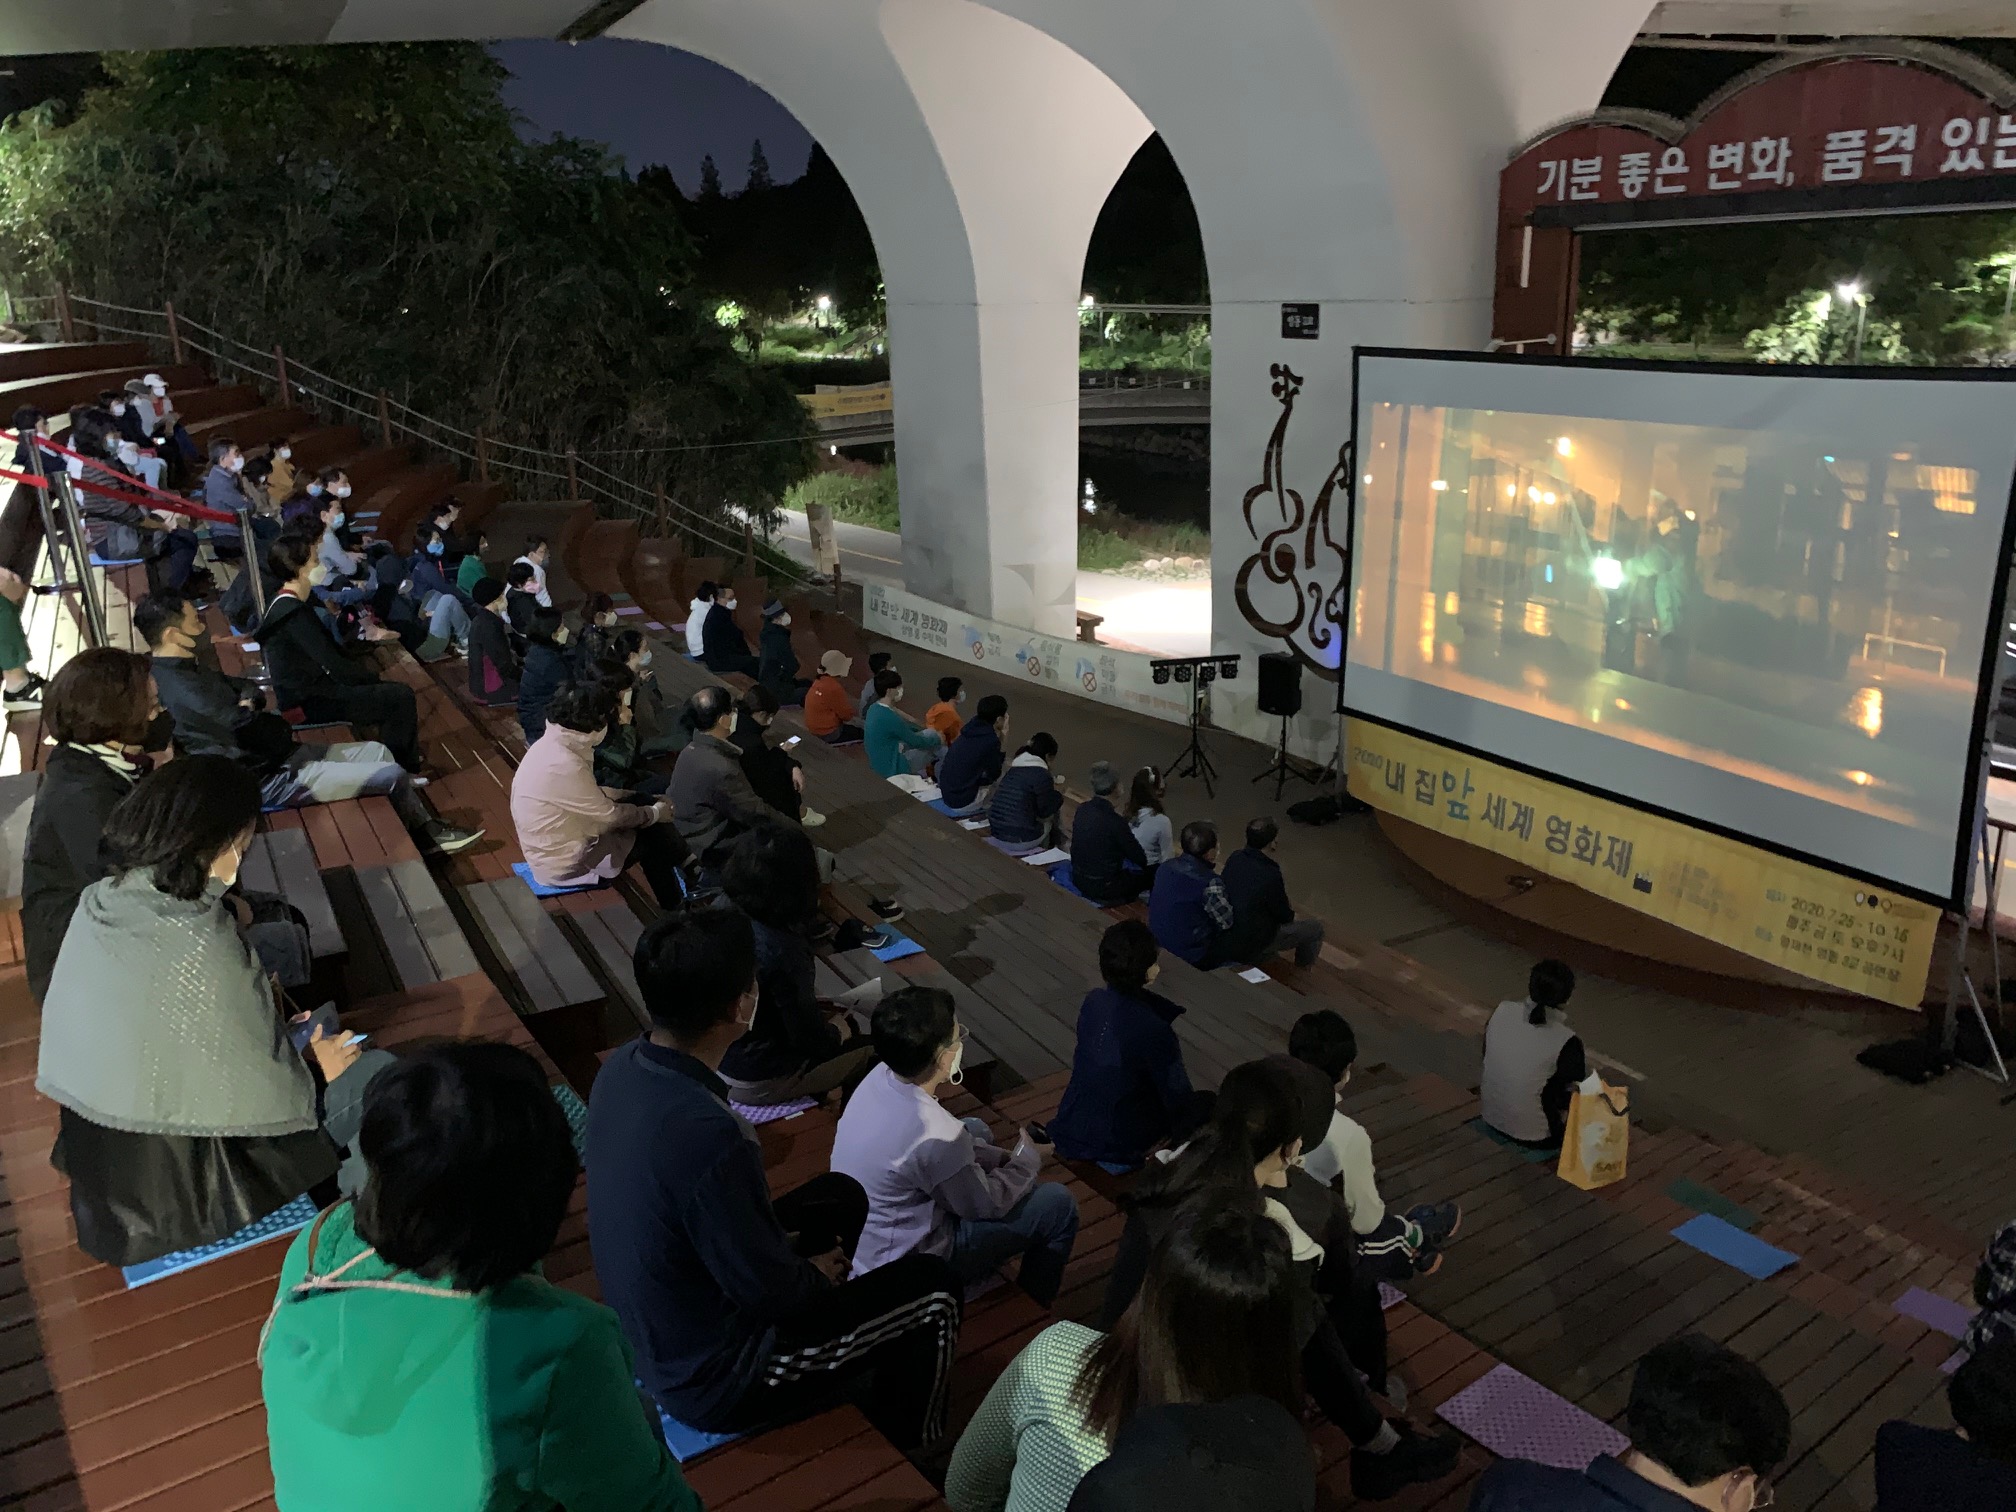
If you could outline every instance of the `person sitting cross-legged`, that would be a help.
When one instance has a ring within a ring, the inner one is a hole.
[[[1582,1472],[1516,1459],[1497,1460],[1482,1474],[1469,1504],[1469,1512],[1680,1512],[1695,1508],[1746,1512],[1769,1504],[1768,1475],[1787,1457],[1792,1420],[1783,1396],[1756,1364],[1703,1334],[1673,1337],[1651,1349],[1636,1365],[1623,1425],[1631,1446],[1620,1456],[1600,1455]]]
[[[1441,1264],[1441,1248],[1460,1228],[1461,1207],[1453,1202],[1415,1206],[1404,1215],[1388,1212],[1378,1189],[1370,1135],[1361,1124],[1347,1116],[1340,1107],[1333,1107],[1324,1139],[1303,1150],[1303,1169],[1325,1188],[1340,1183],[1360,1261],[1378,1278],[1396,1281],[1417,1273],[1432,1274]],[[1323,1072],[1340,1096],[1349,1081],[1358,1046],[1350,1024],[1334,1010],[1325,1009],[1303,1015],[1290,1029],[1289,1054]]]
[[[987,806],[991,844],[1011,855],[1027,855],[1056,845],[1061,838],[1058,818],[1062,808],[1062,776],[1053,771],[1051,765],[1058,755],[1058,743],[1048,732],[1038,731],[1021,747],[995,785]]]
[[[738,703],[738,716],[730,738],[741,752],[744,771],[756,793],[777,812],[811,829],[824,824],[825,816],[807,807],[802,798],[805,781],[802,765],[784,749],[769,743],[768,732],[780,708],[777,696],[769,687],[757,682],[744,691]]]
[[[1969,1355],[1947,1380],[1946,1394],[1955,1430],[1949,1431],[1906,1421],[1888,1421],[1877,1430],[1875,1445],[1876,1512],[1949,1512],[1949,1508],[2016,1508],[2016,1338],[2002,1336]]]
[[[469,550],[462,556],[456,567],[455,583],[460,592],[472,595],[477,583],[492,575],[485,564],[490,544],[487,536],[479,532]]]
[[[1137,898],[1150,881],[1145,852],[1125,819],[1113,806],[1113,796],[1119,785],[1119,773],[1109,762],[1094,762],[1088,778],[1092,796],[1078,806],[1072,824],[1070,854],[1073,886],[1088,900],[1103,906],[1127,902]]]
[[[732,586],[723,586],[717,592],[716,599],[703,624],[703,659],[706,667],[717,675],[741,674],[755,679],[761,671],[760,659],[751,651],[746,637],[735,619],[737,601]]]
[[[300,707],[308,721],[371,725],[402,767],[413,773],[421,768],[417,704],[413,689],[402,683],[381,681],[369,663],[342,648],[310,604],[320,570],[314,539],[300,532],[285,530],[266,552],[274,578],[280,584],[256,633],[280,708]],[[397,639],[392,632],[368,625],[363,633],[368,641]]]
[[[265,709],[263,690],[250,680],[234,679],[201,663],[195,652],[203,637],[202,619],[193,603],[166,589],[142,599],[133,609],[133,629],[147,644],[159,700],[173,720],[177,753],[221,755],[237,762],[261,780],[263,806],[273,809],[383,794],[424,849],[450,855],[475,843],[485,832],[458,827],[437,818],[421,799],[410,776],[381,742],[315,743],[297,741],[290,723]]]
[[[762,624],[759,636],[759,682],[771,692],[782,707],[797,707],[803,704],[811,685],[810,680],[799,678],[800,663],[792,644],[791,635],[792,617],[787,607],[779,600],[771,599],[762,606]]]
[[[546,568],[551,556],[550,544],[544,536],[533,534],[526,537],[526,551],[513,561],[513,567],[521,565],[531,568],[531,592],[540,607],[550,608],[554,607],[546,575]]]
[[[928,708],[925,715],[925,724],[937,732],[948,748],[957,740],[963,726],[959,710],[966,698],[961,679],[955,675],[938,678],[936,686],[937,701]]]
[[[905,693],[902,674],[891,666],[875,674],[876,699],[865,707],[862,721],[865,750],[871,768],[884,778],[921,774],[938,757],[944,746],[937,732],[914,724],[898,710]]]
[[[835,1136],[831,1168],[856,1179],[867,1193],[871,1211],[853,1262],[856,1276],[913,1251],[945,1257],[964,1283],[976,1283],[1019,1255],[1018,1283],[1037,1301],[1047,1306],[1057,1295],[1077,1232],[1079,1211],[1067,1185],[1037,1181],[1047,1147],[1026,1130],[1010,1151],[994,1145],[983,1121],[958,1118],[938,1105],[938,1088],[960,1080],[965,1037],[949,991],[911,986],[882,999],[873,1012],[873,1040],[881,1064],[870,1071],[845,1106]]]
[[[516,634],[523,636],[529,633],[533,617],[542,606],[539,600],[537,568],[522,558],[509,565],[506,574],[507,590],[504,612],[508,623]]]
[[[807,692],[804,703],[804,720],[809,733],[831,744],[844,744],[862,740],[862,730],[856,721],[857,711],[841,680],[851,670],[851,658],[843,651],[829,648],[820,658],[819,671]]]
[[[546,887],[586,887],[615,880],[632,861],[639,866],[663,906],[682,897],[688,852],[675,824],[671,805],[662,799],[650,804],[633,803],[597,784],[593,767],[594,750],[605,736],[617,695],[605,686],[587,682],[561,684],[548,703],[548,719],[541,737],[531,744],[511,780],[510,807],[519,845],[534,879]]]
[[[704,867],[718,872],[736,838],[754,825],[773,819],[788,823],[791,818],[768,805],[752,786],[743,766],[743,750],[731,740],[738,718],[734,697],[728,688],[716,685],[699,689],[688,700],[682,717],[692,735],[674,767],[668,796],[677,813],[676,826]]]
[[[705,655],[704,628],[718,592],[718,585],[710,579],[698,584],[693,598],[689,604],[688,616],[683,628],[689,660],[702,661]]]
[[[611,655],[630,670],[636,682],[632,703],[635,727],[639,734],[639,754],[647,760],[676,752],[683,747],[689,734],[680,722],[678,710],[669,708],[656,673],[651,669],[655,652],[639,630],[619,629],[611,639]]]
[[[982,696],[972,717],[964,722],[957,737],[939,760],[938,776],[942,804],[955,817],[978,815],[988,807],[994,784],[998,781],[1005,766],[1003,740],[1008,730],[1008,703],[1001,695]]]
[[[607,1509],[611,1512],[702,1512],[665,1444],[657,1415],[637,1395],[633,1357],[612,1310],[542,1278],[539,1265],[554,1245],[575,1187],[578,1168],[566,1120],[536,1060],[513,1045],[461,1041],[418,1050],[372,1080],[357,1140],[367,1175],[356,1198],[328,1208],[286,1249],[275,1302],[259,1351],[275,1498],[288,1512],[473,1512]]]
[[[69,1203],[81,1248],[102,1262],[123,1267],[225,1238],[338,1175],[341,1152],[356,1136],[364,1086],[392,1057],[325,1034],[320,1024],[302,1050],[291,1041],[269,977],[227,898],[259,819],[259,783],[235,762],[211,755],[176,759],[135,785],[109,815],[102,840],[108,875],[85,889],[65,935],[42,1011],[36,1089],[61,1107],[53,1165],[69,1178]],[[302,1056],[315,1060],[326,1086],[319,1088]]]
[[[1267,1215],[1256,1190],[1246,1196],[1227,1189],[1180,1208],[1154,1250],[1138,1297],[1109,1334],[1063,1320],[1038,1333],[996,1380],[958,1441],[946,1476],[945,1497],[951,1512],[1063,1512],[1079,1505],[1080,1487],[1108,1479],[1098,1470],[1141,1412],[1178,1403],[1192,1411],[1234,1411],[1231,1429],[1244,1441],[1263,1426],[1271,1476],[1289,1475],[1297,1457],[1313,1488],[1313,1465],[1300,1421],[1303,1405],[1294,1317],[1296,1277],[1288,1236]],[[1179,1451],[1174,1469],[1189,1476],[1201,1467]],[[1134,1509],[1140,1504],[1119,1499],[1098,1505]],[[1215,1506],[1246,1508],[1244,1499]]]
[[[1231,959],[1226,949],[1235,915],[1224,885],[1215,868],[1218,840],[1216,828],[1206,820],[1185,824],[1179,838],[1180,854],[1158,866],[1150,896],[1149,924],[1159,944],[1174,956],[1209,970]]]
[[[607,689],[616,698],[603,742],[595,749],[594,766],[597,782],[606,789],[625,793],[638,803],[665,794],[670,776],[649,766],[643,757],[635,716],[636,677],[624,663],[610,658],[581,666],[575,681],[595,683]]]
[[[1564,962],[1549,959],[1536,964],[1530,972],[1528,997],[1501,1003],[1486,1024],[1480,1087],[1481,1116],[1487,1126],[1515,1142],[1542,1149],[1558,1149],[1562,1143],[1573,1090],[1589,1074],[1583,1044],[1566,1021],[1565,1006],[1575,989],[1575,974]]]
[[[575,675],[565,622],[560,610],[541,606],[533,609],[526,623],[524,657],[520,668],[517,703],[519,726],[528,744],[538,739],[545,729],[547,705],[556,690]]]
[[[471,696],[486,707],[508,707],[516,705],[522,668],[519,656],[513,645],[511,629],[499,611],[506,593],[505,585],[495,577],[479,576],[469,591],[473,605],[468,633],[467,661]]]
[[[959,1279],[944,1258],[916,1252],[846,1280],[870,1205],[858,1183],[837,1171],[818,1176],[772,1202],[759,1142],[730,1107],[715,1068],[758,1013],[758,962],[752,923],[735,909],[681,905],[645,926],[635,951],[636,982],[652,1028],[609,1054],[590,1097],[587,1143],[589,1229],[600,1286],[635,1349],[642,1386],[672,1417],[707,1432],[743,1431],[818,1412],[850,1396],[897,1449],[909,1451],[940,1439],[962,1308]]]
[[[1260,817],[1247,823],[1244,846],[1226,859],[1222,873],[1224,889],[1233,908],[1234,926],[1223,948],[1229,960],[1255,965],[1292,949],[1297,966],[1308,967],[1317,960],[1325,934],[1321,920],[1297,917],[1288,897],[1281,868],[1273,853],[1280,829],[1272,818]]]
[[[1165,1140],[1184,1140],[1210,1113],[1211,1095],[1193,1090],[1173,1025],[1184,1009],[1149,988],[1160,972],[1157,943],[1147,926],[1135,919],[1112,924],[1102,936],[1098,963],[1106,985],[1087,994],[1079,1011],[1070,1080],[1049,1131],[1062,1158],[1097,1162],[1112,1175],[1139,1168],[1150,1150]]]
[[[875,1047],[852,1009],[881,999],[881,979],[873,977],[838,1003],[826,1004],[818,998],[812,941],[819,926],[820,866],[814,846],[801,828],[765,821],[738,839],[722,875],[726,896],[751,919],[757,951],[759,998],[755,1019],[747,1033],[727,1048],[718,1070],[736,1102],[752,1107],[823,1096],[857,1082],[873,1062]]]

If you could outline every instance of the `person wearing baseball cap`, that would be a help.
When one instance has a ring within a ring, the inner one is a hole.
[[[781,707],[795,707],[803,704],[811,686],[810,680],[799,679],[800,662],[792,646],[790,630],[792,617],[783,603],[773,597],[761,607],[762,625],[759,637],[759,660],[758,681],[772,693]]]

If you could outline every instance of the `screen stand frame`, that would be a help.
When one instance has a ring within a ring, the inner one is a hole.
[[[1989,740],[1983,731],[1981,775],[1969,852],[1967,887],[1961,906],[1952,916],[1957,924],[1943,1022],[1938,1029],[1942,1048],[1950,1056],[1955,1049],[1960,1012],[1970,1009],[1982,1032],[1993,1067],[1955,1060],[1959,1064],[2001,1087],[2010,1088],[2013,1082],[2000,1050],[1997,1027],[2005,1021],[1997,919],[2006,845],[2011,834],[2016,832],[2016,821],[2001,820],[1989,814],[1986,799]],[[1989,996],[1995,1008],[1991,1019],[1967,958],[1973,932],[1972,896],[1977,867],[1986,872],[1986,894],[1981,928],[1986,932],[1991,978]],[[2016,1091],[2010,1091],[2002,1100],[2004,1106],[2016,1100]]]

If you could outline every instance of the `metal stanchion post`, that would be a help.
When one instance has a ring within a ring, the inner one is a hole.
[[[76,583],[84,606],[87,637],[94,648],[109,644],[105,616],[97,585],[92,578],[86,535],[67,471],[46,473],[60,506],[62,525],[76,573]]]

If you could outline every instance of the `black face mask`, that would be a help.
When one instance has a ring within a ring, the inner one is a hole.
[[[142,749],[149,752],[160,752],[168,749],[172,742],[175,730],[172,714],[164,710],[151,721],[142,740]]]

